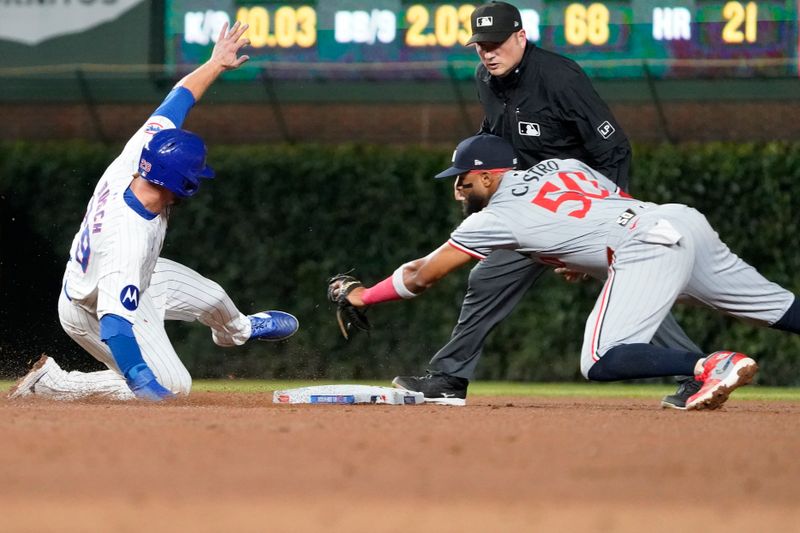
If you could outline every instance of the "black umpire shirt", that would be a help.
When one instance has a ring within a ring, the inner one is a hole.
[[[551,158],[574,158],[582,161],[604,174],[622,188],[627,189],[631,155],[631,148],[626,135],[605,103],[596,92],[584,71],[572,60],[527,43],[520,65],[502,78],[492,76],[481,63],[476,70],[477,94],[486,114],[480,131],[501,136],[512,143],[520,160],[520,168],[528,168],[541,161]]]

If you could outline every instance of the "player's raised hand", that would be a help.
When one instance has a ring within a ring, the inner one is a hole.
[[[227,21],[223,26],[214,46],[210,59],[180,80],[177,85],[182,86],[190,91],[197,102],[209,87],[224,71],[236,69],[250,58],[246,55],[238,56],[241,48],[250,44],[249,39],[241,37],[249,27],[237,21],[229,31]]]
[[[226,70],[234,70],[250,59],[248,55],[238,55],[241,48],[250,44],[250,40],[241,37],[250,26],[247,24],[241,24],[238,20],[229,30],[227,21],[223,26],[216,42],[209,61],[214,62]]]

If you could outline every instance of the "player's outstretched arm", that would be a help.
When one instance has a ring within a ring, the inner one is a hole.
[[[372,304],[415,297],[454,270],[470,261],[471,256],[447,244],[445,244],[427,256],[401,265],[391,276],[371,287],[365,288],[359,280],[348,274],[336,275],[328,281],[327,298],[337,306],[336,316],[339,327],[345,339],[349,339],[351,332],[358,330],[368,331],[372,328],[362,308]]]
[[[249,44],[249,40],[241,37],[248,27],[237,22],[229,31],[225,23],[220,33],[209,60],[179,81],[173,89],[150,117],[163,116],[172,122],[172,126],[180,128],[189,112],[194,105],[222,72],[237,68],[250,58],[246,55],[238,56],[240,48]],[[140,144],[135,144],[137,158]],[[163,128],[171,125],[162,125]],[[141,138],[136,138],[139,143]]]
[[[350,292],[347,297],[352,305],[361,307],[387,301],[412,298],[423,292],[453,271],[471,261],[472,257],[446,243],[433,252],[426,256],[400,266],[392,275],[381,282],[369,288],[360,287]]]
[[[228,23],[224,24],[213,49],[211,56],[208,61],[183,78],[176,86],[182,86],[190,91],[195,101],[199,100],[210,86],[224,71],[236,69],[250,58],[246,55],[239,55],[241,48],[250,44],[249,39],[242,37],[249,26],[238,21],[228,30]]]

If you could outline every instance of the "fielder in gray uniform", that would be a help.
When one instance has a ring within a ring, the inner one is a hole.
[[[241,345],[252,339],[275,341],[287,338],[298,330],[298,320],[288,312],[270,311],[244,316],[219,284],[176,262],[160,257],[172,205],[197,193],[202,179],[212,179],[214,172],[206,163],[206,146],[199,136],[179,128],[190,110],[222,72],[240,67],[249,57],[237,52],[250,41],[242,37],[248,26],[237,23],[228,31],[226,23],[218,36],[210,60],[183,78],[128,142],[100,179],[72,244],[58,304],[60,322],[68,336],[109,369],[90,373],[64,371],[52,357],[43,356],[9,392],[10,399],[37,396],[69,401],[95,395],[121,400],[139,399],[158,401],[190,393],[192,379],[167,337],[163,320],[199,321],[211,329],[213,343],[224,347]]]
[[[517,161],[512,146],[500,137],[479,134],[457,145],[452,167],[435,176],[439,178],[456,177],[455,187],[463,194],[469,215],[441,247],[424,257],[400,266],[389,278],[371,287],[342,288],[351,304],[359,307],[391,300],[413,298],[452,271],[474,259],[483,260],[496,250],[512,250],[538,261],[606,281],[586,324],[581,359],[581,372],[589,380],[609,381],[693,374],[700,387],[686,402],[686,409],[715,409],[722,405],[734,389],[750,382],[757,370],[757,362],[741,353],[722,351],[705,356],[697,351],[656,346],[648,343],[676,301],[692,301],[754,323],[800,334],[800,310],[794,294],[767,279],[729,250],[700,212],[681,204],[660,205],[633,199],[599,172],[575,159],[548,159],[525,171],[514,170]],[[448,390],[428,401],[463,406],[467,390],[456,383]]]
[[[502,137],[514,146],[521,168],[528,168],[549,158],[578,159],[596,169],[624,190],[628,190],[631,149],[626,134],[579,65],[566,57],[545,50],[528,41],[520,12],[515,6],[504,2],[490,2],[477,7],[471,15],[472,36],[467,45],[474,47],[480,60],[475,77],[478,96],[485,116],[480,131]],[[513,250],[498,250],[472,269],[458,321],[447,344],[434,355],[428,365],[429,375],[422,378],[398,376],[396,380],[425,393],[433,393],[451,382],[464,383],[473,377],[486,338],[492,329],[511,313],[523,296],[538,280],[547,269]],[[661,346],[701,351],[685,334],[671,315],[667,316],[651,342]],[[685,399],[696,391],[695,381],[686,377],[676,393],[663,399],[662,406],[681,409],[685,407]]]

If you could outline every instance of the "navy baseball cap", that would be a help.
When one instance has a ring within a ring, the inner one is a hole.
[[[492,2],[476,7],[471,16],[471,24],[472,36],[465,44],[469,45],[479,42],[504,42],[511,34],[523,29],[520,12],[516,7],[505,2]]]
[[[486,170],[506,168],[517,168],[517,157],[511,144],[502,138],[491,134],[481,134],[466,139],[460,142],[453,153],[452,166],[436,175],[435,178],[444,178],[456,176],[472,170]]]

